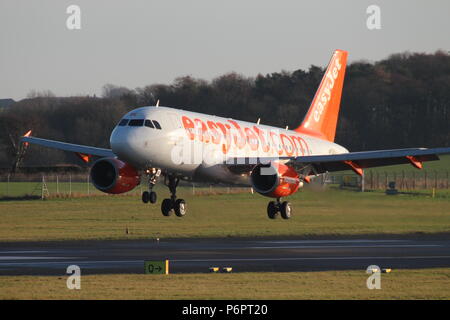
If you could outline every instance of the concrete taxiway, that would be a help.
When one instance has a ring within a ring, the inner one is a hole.
[[[374,239],[290,240],[256,239],[226,239],[189,239],[155,240],[86,241],[32,242],[20,242],[0,243],[0,275],[65,275],[68,265],[78,265],[84,274],[127,273],[144,273],[144,260],[170,260],[170,273],[207,272],[210,266],[233,267],[233,272],[268,271],[308,271],[365,269],[370,265],[377,265],[383,268],[417,268],[450,267],[450,240]]]

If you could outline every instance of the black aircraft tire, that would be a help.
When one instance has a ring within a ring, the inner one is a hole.
[[[142,199],[143,203],[148,203],[150,199],[150,195],[148,191],[144,191],[142,194]]]
[[[184,199],[180,199],[176,200],[174,208],[175,212],[175,213],[178,217],[182,217],[186,215],[187,208],[186,207],[186,203]]]
[[[278,209],[276,204],[275,201],[270,201],[268,205],[267,210],[268,217],[271,219],[276,219],[278,215]]]
[[[172,200],[170,199],[164,199],[161,204],[161,211],[164,216],[170,216],[172,213],[173,209]]]
[[[287,219],[291,218],[292,212],[292,208],[291,204],[287,201],[286,201],[281,204],[281,208],[280,209],[281,215],[283,219]]]
[[[157,202],[157,196],[156,192],[153,191],[149,193],[149,199],[150,203],[154,204],[155,203]]]

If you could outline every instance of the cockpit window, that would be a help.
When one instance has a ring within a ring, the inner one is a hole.
[[[161,130],[161,126],[160,126],[159,122],[155,121],[157,120],[152,120],[146,119],[145,122],[145,126],[155,129],[154,128]]]
[[[118,126],[126,126],[129,120],[130,119],[123,119],[119,122]]]
[[[156,128],[161,130],[161,127],[158,121],[154,120],[153,119],[153,123]]]
[[[143,126],[144,122],[144,120],[142,119],[133,119],[129,121],[128,126]]]

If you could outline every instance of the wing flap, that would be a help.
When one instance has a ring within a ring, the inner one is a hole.
[[[288,162],[296,166],[302,166],[311,165],[314,169],[315,173],[321,173],[347,170],[351,169],[356,173],[362,175],[362,169],[369,168],[405,164],[409,163],[419,169],[422,167],[422,162],[433,161],[439,160],[438,154],[445,154],[450,153],[450,148],[445,148],[427,149],[419,148],[417,149],[404,149],[386,150],[362,152],[356,152],[334,155],[298,157]]]
[[[254,165],[262,163],[268,163],[271,161],[280,161],[293,166],[299,170],[307,170],[311,169],[312,173],[317,174],[337,171],[352,170],[359,174],[362,174],[362,169],[376,167],[404,164],[410,163],[415,167],[421,169],[422,162],[439,160],[438,154],[450,154],[450,148],[437,148],[431,149],[417,148],[415,149],[404,149],[382,150],[344,153],[342,154],[305,156],[293,157],[282,157],[278,158],[274,157],[248,158],[231,158],[227,160],[226,165],[235,169],[239,167],[252,169]]]
[[[413,156],[409,154],[404,156],[393,156],[370,158],[353,159],[349,153],[350,159],[343,160],[339,159],[333,160],[329,158],[325,158],[313,160],[299,159],[294,160],[294,163],[299,162],[303,164],[312,164],[318,173],[330,172],[347,170],[351,169],[360,175],[362,173],[357,171],[358,168],[362,169],[376,167],[387,166],[411,163],[409,156]],[[440,160],[437,154],[431,154],[429,155],[424,155],[414,156],[416,168],[421,168],[421,162]]]

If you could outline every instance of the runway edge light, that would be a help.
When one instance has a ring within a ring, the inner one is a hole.
[[[217,273],[219,271],[219,267],[210,267],[209,270],[211,273]]]
[[[393,270],[390,268],[383,268],[380,270],[376,268],[371,268],[373,269],[368,269],[367,272],[371,273],[375,273],[379,272],[384,273],[389,273]]]
[[[231,273],[232,271],[232,267],[223,267],[222,269],[222,273]]]
[[[381,271],[377,268],[370,268],[372,269],[367,269],[367,272],[370,273],[376,273]]]

